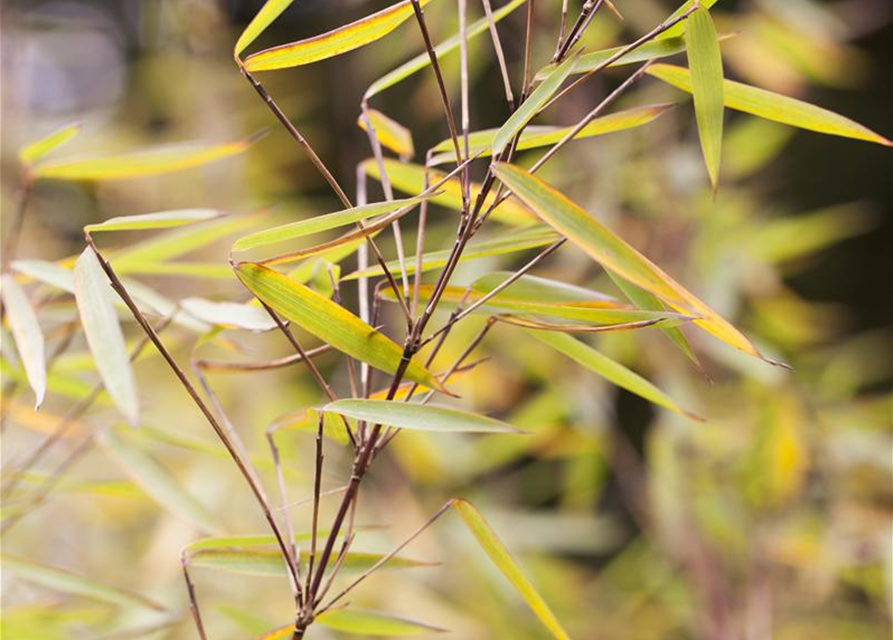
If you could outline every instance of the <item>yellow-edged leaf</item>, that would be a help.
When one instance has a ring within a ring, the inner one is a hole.
[[[431,431],[490,433],[521,433],[518,429],[501,421],[477,414],[452,408],[432,405],[421,405],[392,400],[356,399],[341,399],[329,403],[320,410],[326,413],[333,413],[372,424],[379,424],[404,429]]]
[[[724,104],[723,93],[723,69],[720,48],[712,18],[708,10],[702,7],[697,9],[689,16],[686,25],[687,52],[691,73],[693,97],[701,147],[711,183],[716,190],[719,178],[723,129]]]
[[[294,0],[267,0],[239,37],[234,47],[234,55],[238,56],[287,8],[291,5]]]
[[[375,109],[367,109],[366,113],[377,138],[381,145],[389,149],[402,158],[412,158],[415,153],[411,131],[404,126]],[[361,113],[357,121],[359,127],[367,132],[366,117]]]
[[[41,406],[46,393],[47,379],[44,338],[35,312],[25,293],[12,275],[4,273],[0,291],[6,314],[20,360],[24,368],[28,382],[35,394],[35,411]]]
[[[51,152],[71,139],[80,132],[83,126],[79,123],[73,123],[59,128],[41,139],[22,148],[18,154],[20,162],[27,167]]]
[[[128,216],[114,217],[103,222],[84,226],[84,232],[91,233],[105,231],[146,230],[172,228],[209,220],[222,216],[221,211],[206,209],[186,209]]]

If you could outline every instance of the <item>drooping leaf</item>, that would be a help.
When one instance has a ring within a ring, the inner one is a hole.
[[[381,145],[389,149],[402,158],[412,158],[415,153],[411,131],[404,126],[377,110],[372,108],[366,110],[366,114]],[[367,132],[366,117],[361,113],[357,121],[359,127]]]
[[[557,92],[566,78],[570,75],[576,56],[572,55],[559,65],[537,86],[526,100],[519,106],[499,129],[493,138],[492,149],[492,156],[498,157],[519,131],[536,116],[539,111]]]
[[[163,606],[141,595],[99,583],[89,578],[75,574],[65,570],[36,563],[16,556],[5,554],[2,557],[3,570],[30,582],[58,592],[84,597],[118,606],[145,609],[156,611],[166,611]]]
[[[41,406],[46,393],[47,379],[44,338],[36,314],[25,293],[11,274],[3,274],[0,291],[6,314],[15,342],[19,357],[25,370],[28,381],[35,394],[35,411]]]
[[[165,145],[125,154],[43,162],[33,167],[31,174],[34,179],[54,179],[76,181],[94,181],[117,180],[157,175],[195,167],[238,154],[246,150],[253,140],[249,139],[230,143],[214,145],[195,143]]]
[[[368,100],[372,97],[393,86],[426,67],[430,64],[430,58],[427,52],[423,52],[374,82],[367,90],[364,95],[364,99]],[[446,55],[458,49],[460,45],[460,35],[456,34],[433,48],[439,61]],[[492,16],[494,24],[498,22],[528,0],[512,0],[503,7],[493,12]],[[466,36],[469,41],[488,30],[488,19],[484,17],[468,26]]]
[[[91,233],[105,231],[143,230],[171,228],[187,225],[216,218],[222,215],[220,211],[205,209],[186,209],[128,216],[115,217],[100,223],[91,224],[84,227],[84,232]]]
[[[253,545],[248,547],[229,547],[198,549],[191,555],[190,562],[192,566],[245,575],[262,576],[286,576],[286,566],[280,549],[274,546],[264,547]],[[353,551],[349,551],[341,565],[342,571],[355,573],[367,570],[384,557],[382,554]],[[431,564],[396,555],[385,563],[382,568],[396,569],[422,567]],[[309,553],[306,549],[301,551],[301,562],[306,563],[309,559]]]
[[[725,107],[792,126],[817,132],[882,144],[886,146],[893,146],[893,141],[848,118],[814,105],[776,93],[734,81],[724,80],[723,92]],[[653,76],[684,91],[692,92],[691,75],[689,69],[667,64],[654,64],[646,71]]]
[[[181,300],[180,304],[185,311],[196,318],[208,323],[228,328],[242,329],[250,331],[267,331],[277,328],[276,324],[266,311],[260,307],[251,305],[232,302],[216,302],[201,298],[192,297]]]
[[[158,504],[184,521],[206,533],[216,533],[221,530],[210,513],[188,492],[171,472],[154,458],[113,428],[98,433],[98,440],[105,450],[128,476]]]
[[[381,11],[321,35],[267,49],[251,55],[245,59],[244,66],[250,72],[275,70],[305,65],[346,53],[376,41],[387,35],[415,13],[410,0],[403,0]],[[424,6],[433,0],[420,0],[420,6]]]
[[[700,417],[679,407],[670,397],[650,382],[624,366],[604,355],[581,340],[564,333],[525,330],[533,337],[562,353],[611,382],[653,403],[671,410],[681,415],[700,421]]]
[[[18,155],[21,163],[27,167],[51,152],[71,139],[80,132],[83,126],[79,123],[75,123],[63,126],[44,137],[26,146],[20,150]]]
[[[723,70],[721,54],[713,21],[708,10],[701,7],[694,11],[689,17],[686,24],[686,40],[688,44],[688,57],[691,73],[693,96],[697,123],[702,150],[709,177],[714,189],[717,188],[720,170],[724,107],[723,90]]]
[[[466,526],[493,563],[509,581],[543,624],[557,640],[570,640],[570,638],[548,605],[539,594],[491,527],[476,508],[466,500],[459,498],[452,501],[453,508],[458,512]]]
[[[234,47],[234,55],[238,56],[286,9],[291,5],[294,0],[267,0],[239,37]]]
[[[131,425],[136,426],[139,421],[139,402],[136,385],[118,318],[109,281],[92,248],[87,247],[75,263],[74,272],[75,297],[86,339],[98,371],[108,393],[119,409]]]
[[[271,269],[252,263],[241,263],[235,266],[236,275],[251,292],[280,315],[300,326],[310,333],[348,355],[392,375],[396,372],[404,351],[390,339],[333,301]],[[414,360],[406,367],[405,378],[442,390],[442,386],[424,366]]]
[[[487,432],[520,433],[518,429],[498,420],[477,414],[452,408],[429,405],[421,405],[397,401],[364,399],[341,399],[329,403],[320,410],[329,413],[334,413],[372,424],[379,424],[399,428],[429,431],[468,432],[482,433]]]
[[[712,309],[585,211],[546,183],[522,169],[502,163],[495,167],[496,174],[514,193],[543,219],[583,250],[605,268],[657,296],[680,313],[697,316],[693,322],[716,337],[748,354],[765,359],[747,338]]]

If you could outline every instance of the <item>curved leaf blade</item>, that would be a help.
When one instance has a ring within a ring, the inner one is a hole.
[[[71,139],[80,132],[83,124],[77,123],[67,125],[63,126],[44,137],[24,147],[19,151],[18,156],[21,163],[27,167],[51,152]]]
[[[267,0],[239,37],[234,47],[234,55],[238,56],[274,21],[291,5],[294,0]]]
[[[452,408],[387,400],[355,399],[341,399],[329,403],[320,410],[326,413],[333,413],[374,424],[379,424],[398,428],[428,431],[490,433],[522,433],[518,429],[501,421],[473,413]]]
[[[686,24],[686,39],[688,43],[688,57],[691,74],[693,95],[696,118],[703,155],[711,183],[715,191],[718,184],[720,170],[724,107],[723,90],[723,69],[720,48],[712,18],[708,10],[702,7],[695,10],[689,17]]]
[[[47,377],[44,338],[35,312],[25,293],[12,275],[4,273],[0,290],[7,317],[20,359],[23,365],[28,382],[35,394],[35,411],[39,408],[45,397],[47,386]]]
[[[122,231],[145,230],[172,228],[209,220],[223,216],[220,211],[207,209],[185,209],[137,215],[114,217],[103,222],[84,226],[84,232],[89,233],[108,231]]]
[[[402,158],[410,158],[415,155],[415,151],[411,131],[404,126],[377,110],[371,108],[366,110],[369,121],[381,145],[389,149]],[[367,123],[363,113],[358,116],[357,124],[363,131],[367,131]]]

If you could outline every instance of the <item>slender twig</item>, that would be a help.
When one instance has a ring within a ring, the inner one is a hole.
[[[490,0],[482,0],[482,2],[488,22],[488,26],[493,44],[503,82],[506,99],[510,111],[515,111],[515,104],[510,79],[507,68],[504,52],[493,16]]]
[[[197,598],[195,587],[188,570],[189,560],[184,551],[181,554],[181,564],[190,604],[190,612],[196,628],[200,640],[207,640],[207,636],[205,630]]]
[[[212,371],[216,373],[246,373],[273,370],[290,366],[304,361],[305,357],[311,358],[333,351],[332,345],[323,345],[306,351],[304,355],[298,353],[267,361],[257,362],[231,362],[202,359],[196,360],[194,364],[198,368],[205,371]]]

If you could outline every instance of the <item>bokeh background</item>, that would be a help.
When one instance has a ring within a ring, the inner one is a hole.
[[[891,390],[891,243],[893,155],[881,146],[797,131],[734,113],[728,114],[723,183],[714,200],[702,166],[689,97],[647,78],[621,100],[620,107],[671,100],[680,104],[647,128],[576,142],[541,173],[731,319],[767,352],[792,364],[793,373],[752,361],[693,331],[689,334],[711,380],[704,379],[657,331],[607,336],[592,342],[709,419],[693,424],[618,389],[507,327],[494,331],[478,352],[491,360],[457,383],[464,404],[534,432],[522,439],[401,435],[374,468],[359,509],[364,549],[386,551],[452,495],[466,495],[488,515],[575,638],[832,639],[889,638],[893,588]],[[85,128],[59,155],[123,151],[174,140],[237,140],[270,126],[270,132],[240,157],[169,176],[100,184],[39,183],[34,190],[16,257],[59,261],[82,251],[82,226],[118,215],[192,207],[214,207],[241,215],[275,204],[264,225],[339,208],[314,169],[240,76],[231,58],[232,44],[262,3],[248,0],[2,1],[2,211],[4,228],[14,214],[19,178],[16,149],[62,124],[79,119]],[[172,619],[73,593],[3,570],[3,634],[10,640],[55,638],[194,637],[179,565],[179,549],[202,534],[264,532],[262,517],[211,433],[156,356],[137,362],[145,428],[132,432],[108,405],[92,410],[3,505],[3,514],[28,513],[2,540],[3,552],[149,596],[170,608]],[[893,8],[884,0],[722,0],[713,11],[719,30],[741,33],[722,45],[728,76],[828,107],[888,136],[893,134]],[[381,574],[351,597],[351,603],[416,618],[450,630],[443,639],[542,638],[547,634],[455,521],[449,517],[411,546],[408,554],[440,565]],[[369,156],[368,139],[356,125],[360,98],[371,81],[423,49],[411,20],[383,42],[310,67],[262,75],[265,85],[351,192],[357,163]],[[16,371],[14,348],[4,332],[3,461],[15,460],[34,448],[95,377],[81,337],[56,360],[50,398],[37,415]],[[194,576],[211,638],[247,638],[290,621],[288,584],[282,579],[216,573],[198,568]],[[320,402],[303,368],[255,375],[213,377],[213,384],[273,489],[264,429],[280,416]],[[33,492],[82,439],[109,429],[161,465],[213,525],[201,527],[102,445],[91,446],[46,499],[34,504]],[[373,106],[411,128],[419,151],[447,135],[432,73],[424,71],[380,96]],[[317,34],[387,5],[381,2],[297,0],[255,44],[265,47]],[[507,115],[490,42],[483,36],[470,44],[472,129],[497,126]],[[583,40],[593,50],[633,40],[676,8],[672,1],[615,2],[626,22],[602,12]],[[142,276],[169,298],[245,299],[233,277]],[[611,292],[611,282],[581,253],[567,248],[536,273]],[[296,431],[280,437],[293,499],[309,495],[313,437]],[[549,124],[572,124],[624,77],[613,71],[591,82],[543,120]],[[534,68],[546,63],[555,47],[560,1],[538,0]],[[522,9],[499,25],[513,77],[519,78],[524,26]],[[43,331],[58,341],[75,308],[64,296],[40,310]],[[436,2],[425,10],[436,42],[456,32],[455,2]],[[229,334],[254,358],[288,353],[275,335]],[[457,283],[523,263],[524,255],[470,261],[459,270]],[[436,210],[428,246],[446,248],[453,225],[449,212]],[[184,258],[226,264],[231,235]],[[332,450],[326,486],[337,487],[349,474],[347,455]],[[456,331],[444,354],[455,357],[481,326],[476,319]],[[173,328],[167,337],[185,363],[196,337]],[[458,104],[458,55],[443,61],[448,83]],[[339,358],[320,360],[341,388],[346,384]],[[310,515],[300,505],[292,510],[299,527]],[[334,631],[313,627],[313,638],[339,637]],[[201,354],[234,357],[211,346],[199,346]]]

